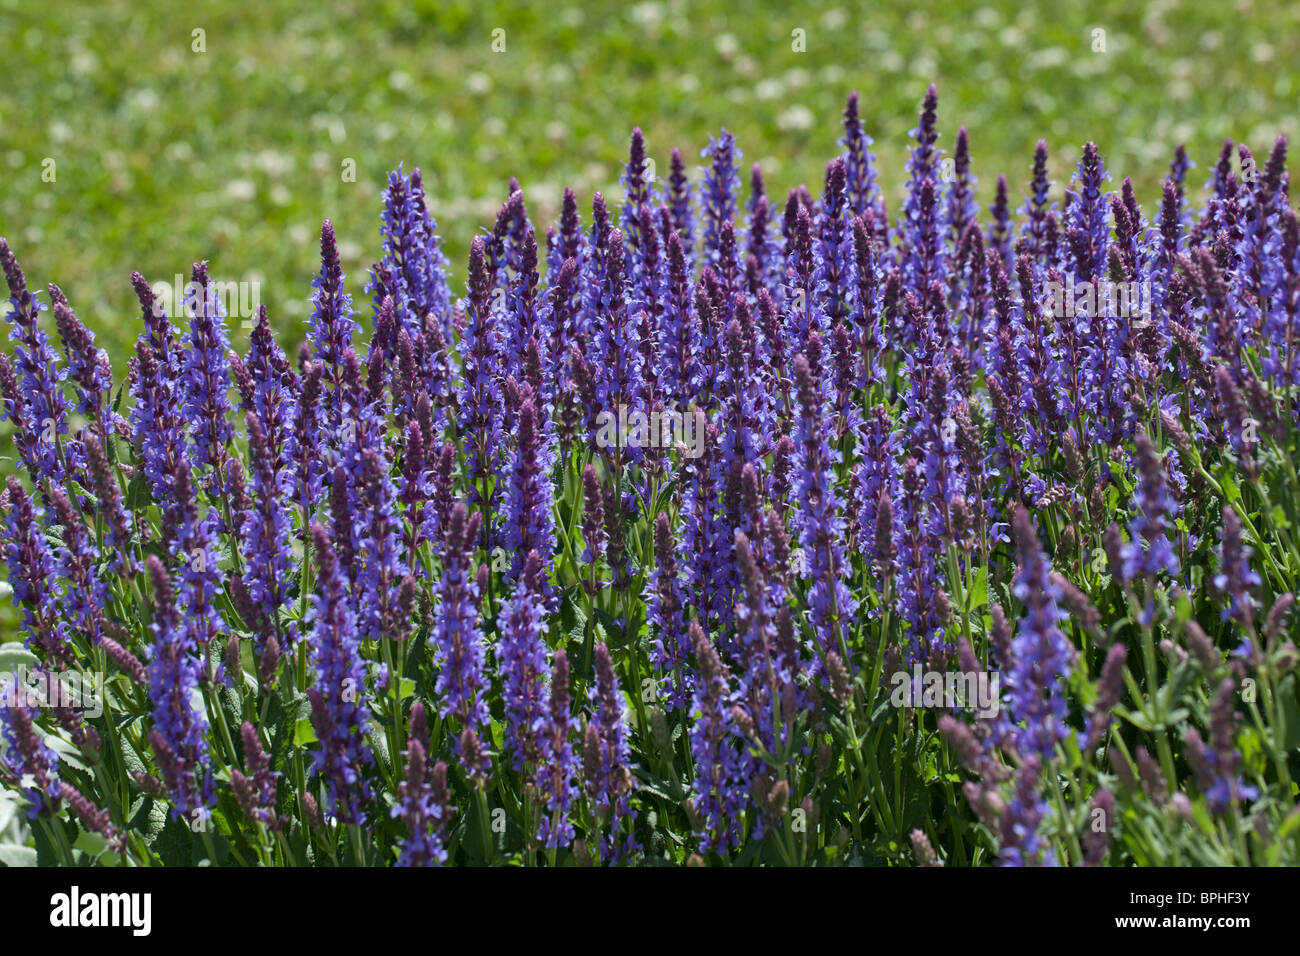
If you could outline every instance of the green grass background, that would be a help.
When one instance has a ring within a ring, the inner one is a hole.
[[[289,346],[302,337],[321,217],[334,219],[359,306],[365,267],[377,257],[379,195],[387,169],[421,165],[460,290],[469,238],[492,219],[511,174],[521,179],[535,224],[549,224],[565,184],[576,188],[586,211],[593,188],[614,196],[630,129],[640,123],[662,171],[675,144],[695,163],[709,132],[725,124],[737,134],[747,162],[761,160],[775,195],[803,181],[818,190],[847,92],[858,88],[892,210],[899,208],[907,136],[927,81],[939,83],[942,145],[951,146],[958,125],[968,125],[984,205],[1000,170],[1007,173],[1018,202],[1036,137],[1048,138],[1058,193],[1087,138],[1101,145],[1115,184],[1132,174],[1144,205],[1152,209],[1174,145],[1184,140],[1199,167],[1190,177],[1197,196],[1221,139],[1231,135],[1266,153],[1276,133],[1297,128],[1297,4],[1285,2],[1027,4],[1016,2],[778,2],[504,3],[458,0],[191,2],[0,0],[4,77],[0,84],[0,225],[35,285],[58,281],[122,370],[139,321],[127,277],[133,268],[164,282],[204,257],[221,280],[259,282],[261,298]],[[505,29],[506,52],[492,52],[492,30]],[[341,181],[346,159],[356,161],[356,183]],[[1105,30],[1106,53],[1092,52],[1095,29]],[[805,30],[806,52],[791,49],[794,29]],[[56,182],[42,181],[45,159],[55,160]],[[193,52],[195,29],[203,29],[206,53]],[[234,345],[244,349],[247,333],[234,329]]]

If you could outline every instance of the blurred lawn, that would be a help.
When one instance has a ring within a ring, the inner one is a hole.
[[[444,0],[196,2],[174,5],[115,0],[82,6],[60,0],[0,0],[5,76],[0,86],[0,224],[35,285],[57,280],[106,345],[120,374],[139,320],[127,278],[133,268],[164,282],[204,257],[224,280],[255,281],[288,345],[302,337],[321,217],[334,219],[359,307],[365,267],[377,256],[378,196],[388,169],[421,165],[461,288],[468,240],[503,200],[509,175],[520,178],[539,228],[551,221],[564,184],[576,187],[586,211],[593,188],[615,193],[631,125],[641,124],[661,171],[674,144],[693,158],[721,123],[736,132],[747,161],[760,160],[776,195],[801,181],[818,187],[848,90],[858,88],[892,209],[898,209],[906,137],[927,81],[939,82],[942,145],[950,146],[958,124],[968,125],[984,204],[1000,171],[1006,171],[1018,199],[1036,137],[1049,139],[1054,178],[1065,180],[1085,138],[1100,143],[1116,186],[1129,173],[1150,210],[1175,143],[1184,140],[1200,168],[1191,174],[1197,196],[1221,139],[1230,135],[1265,153],[1278,131],[1297,131],[1297,5],[1277,0],[1245,2],[1045,4],[936,2],[810,3],[652,2],[575,5]],[[806,31],[806,53],[791,49],[794,29]],[[1094,29],[1105,29],[1106,53],[1093,53]],[[346,159],[356,161],[356,183],[341,181]],[[57,181],[41,181],[45,159],[54,159]],[[491,49],[495,28],[506,30],[504,53]],[[193,52],[195,29],[203,29],[206,53]]]

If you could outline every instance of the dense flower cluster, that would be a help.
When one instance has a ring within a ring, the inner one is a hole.
[[[363,286],[345,276],[332,223],[324,221],[305,343],[292,361],[263,308],[234,339],[207,262],[192,265],[190,292],[171,314],[139,273],[140,327],[124,388],[57,286],[45,304],[1,239],[12,350],[0,356],[0,412],[16,464],[0,492],[0,544],[20,639],[4,651],[44,685],[100,674],[110,689],[99,704],[31,698],[17,673],[2,685],[0,782],[26,802],[37,847],[67,862],[302,864],[825,862],[1063,864],[1297,861],[1294,621],[1300,494],[1300,235],[1280,138],[1260,171],[1249,149],[1226,144],[1201,200],[1186,183],[1192,164],[1180,147],[1149,219],[1128,179],[1115,187],[1098,144],[1086,143],[1066,189],[1055,191],[1047,143],[1036,147],[1022,205],[1001,175],[987,216],[976,203],[977,138],[962,127],[944,155],[937,89],[929,87],[912,137],[904,203],[891,221],[856,93],[821,185],[776,195],[725,129],[703,151],[704,177],[692,181],[680,150],[656,180],[642,130],[634,129],[619,200],[595,192],[588,223],[572,190],[540,233],[522,186],[512,178],[498,216],[471,244],[459,295],[419,169],[391,173],[382,200],[380,255]],[[103,840],[71,843],[52,819],[66,812]]]

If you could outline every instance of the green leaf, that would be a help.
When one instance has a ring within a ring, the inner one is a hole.
[[[1276,843],[1280,844],[1284,844],[1291,836],[1295,832],[1300,829],[1300,814],[1290,813],[1284,820],[1278,831]]]
[[[1188,660],[1177,665],[1174,669],[1167,682],[1157,693],[1157,702],[1161,712],[1166,712],[1175,707],[1182,697],[1185,691],[1198,676],[1196,667]],[[1176,723],[1172,715],[1168,718],[1167,723]]]
[[[1262,774],[1266,768],[1268,763],[1262,740],[1254,727],[1247,726],[1242,730],[1238,740],[1244,766],[1247,770],[1255,774]]]
[[[37,867],[37,853],[35,849],[23,846],[0,844],[0,861],[5,867],[14,868]]]
[[[672,804],[682,803],[686,795],[680,784],[676,781],[663,780],[647,770],[639,768],[634,772],[640,783],[638,789],[662,798]]]
[[[221,684],[217,690],[219,704],[225,711],[230,726],[237,728],[243,723],[242,710],[242,699],[238,690],[226,684]]]
[[[192,866],[195,840],[190,828],[183,819],[169,817],[154,845],[164,864],[168,866]]]
[[[145,765],[135,750],[129,743],[124,734],[120,739],[120,748],[123,765],[131,776],[146,773]]]
[[[44,742],[59,755],[61,761],[79,770],[89,773],[91,768],[83,760],[80,748],[64,737],[51,733],[45,733]]]
[[[138,473],[131,479],[127,489],[126,501],[128,510],[138,514],[146,511],[153,502],[149,490],[142,473]]]
[[[1153,728],[1152,722],[1148,719],[1146,715],[1140,711],[1131,711],[1125,708],[1115,706],[1114,713],[1120,718],[1126,720],[1140,730],[1147,732],[1151,732]]]
[[[1297,693],[1297,683],[1295,675],[1288,675],[1281,683],[1277,692],[1278,700],[1285,726],[1278,729],[1283,741],[1283,749],[1289,751],[1300,747],[1300,697]]]
[[[142,796],[133,806],[130,814],[129,829],[143,836],[147,844],[152,844],[167,823],[166,806],[163,801],[147,796]]]
[[[276,728],[271,740],[272,767],[281,768],[286,754],[294,742],[297,730],[297,722],[308,718],[310,711],[308,699],[304,693],[299,692],[297,696],[287,702],[279,695],[272,697],[267,717],[267,724]]]
[[[73,846],[92,858],[99,856],[108,846],[108,840],[100,834],[83,830]]]
[[[988,566],[981,566],[972,580],[970,590],[967,597],[970,609],[973,611],[986,605],[988,601]]]
[[[1225,469],[1220,472],[1219,479],[1220,486],[1223,490],[1225,499],[1229,505],[1241,500],[1241,495],[1237,484],[1231,473]]]
[[[24,647],[20,642],[9,642],[0,645],[0,673],[10,673],[18,667],[29,667],[39,662],[38,658]]]
[[[375,755],[380,760],[384,766],[391,768],[392,762],[390,757],[388,745],[385,735],[381,730],[367,735]]]
[[[1289,529],[1291,525],[1288,519],[1285,511],[1280,504],[1275,504],[1271,512],[1270,522],[1274,528],[1283,529]]]
[[[318,739],[309,718],[303,718],[296,721],[293,741],[295,746],[300,747],[304,747],[310,744],[315,743]]]

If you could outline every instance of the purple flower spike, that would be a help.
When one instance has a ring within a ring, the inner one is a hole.
[[[687,606],[686,588],[679,565],[670,516],[665,512],[660,512],[656,519],[654,535],[655,561],[646,588],[647,618],[652,636],[651,655],[657,669],[669,683],[669,707],[684,708],[689,699],[689,692],[694,675],[687,663],[691,650],[686,616]]]
[[[1242,522],[1236,511],[1230,505],[1223,508],[1223,526],[1221,544],[1221,570],[1212,581],[1215,590],[1228,598],[1230,604],[1222,610],[1222,619],[1234,618],[1247,630],[1252,630],[1257,603],[1253,592],[1261,583],[1261,577],[1252,569],[1250,561],[1253,550],[1242,541]]]
[[[292,553],[289,539],[290,519],[283,506],[287,498],[286,474],[278,468],[258,414],[249,412],[246,416],[252,471],[253,506],[243,517],[241,533],[246,570],[245,577],[249,593],[258,610],[270,620],[277,620],[280,607],[285,603],[292,574]]]
[[[1195,728],[1188,728],[1185,737],[1189,761],[1211,808],[1217,813],[1226,813],[1231,805],[1238,800],[1254,801],[1259,795],[1258,788],[1246,785],[1240,773],[1241,755],[1234,745],[1237,717],[1233,709],[1238,689],[1232,677],[1224,677],[1211,704],[1210,723],[1210,740],[1207,744]]]
[[[432,315],[448,341],[452,337],[451,316],[451,294],[446,280],[447,260],[442,251],[435,220],[428,211],[421,173],[418,167],[407,177],[400,168],[390,174],[385,192],[381,232],[384,254],[380,267],[391,279],[391,288],[374,288],[376,309],[385,294],[391,295],[396,305],[396,321],[412,335],[418,333],[424,316]]]
[[[112,372],[106,351],[95,348],[95,336],[77,317],[71,308],[65,295],[57,285],[50,284],[48,288],[57,325],[69,363],[69,378],[77,384],[80,390],[76,407],[78,412],[97,424],[101,440],[111,432],[118,417],[110,408],[109,399],[112,386]]]
[[[717,138],[710,136],[710,144],[700,155],[710,160],[702,186],[702,201],[704,220],[703,240],[704,262],[717,267],[727,268],[721,261],[722,249],[722,225],[727,222],[734,222],[737,212],[737,199],[740,188],[739,161],[742,155],[732,134],[723,128]]]
[[[552,513],[554,492],[551,477],[554,458],[551,441],[547,433],[549,422],[540,412],[531,386],[525,385],[520,396],[515,447],[506,478],[506,496],[502,538],[505,548],[514,555],[511,570],[512,580],[521,572],[527,555],[535,551],[540,557],[544,574],[549,571],[555,546],[555,531]],[[543,595],[549,599],[551,588],[543,582]]]
[[[492,284],[485,257],[485,245],[481,236],[471,241],[466,312],[467,320],[461,343],[463,362],[463,386],[459,401],[462,417],[461,430],[466,442],[465,478],[470,490],[469,502],[489,517],[495,514],[496,485],[491,479],[498,473],[503,443],[504,408],[502,404],[503,352],[492,302]],[[491,523],[487,521],[482,528],[488,542],[492,540]]]
[[[327,218],[321,226],[321,273],[313,279],[313,311],[310,321],[309,337],[315,357],[323,363],[326,388],[335,399],[325,404],[330,416],[325,426],[331,434],[335,433],[339,424],[340,406],[338,394],[342,386],[344,354],[351,348],[355,326],[351,295],[344,291],[344,279],[332,223]]]
[[[626,707],[610,652],[604,642],[597,642],[594,649],[596,682],[589,692],[596,712],[588,724],[584,740],[584,781],[587,794],[594,804],[601,825],[600,844],[602,858],[616,864],[640,848],[631,832],[622,837],[624,822],[632,823],[631,798],[633,778],[629,768],[629,733]]]
[[[875,155],[868,150],[874,141],[866,133],[859,114],[859,94],[855,91],[849,95],[844,112],[844,136],[839,143],[844,149],[844,158],[846,166],[846,184],[849,203],[853,217],[860,217],[869,209],[876,210],[879,197],[874,168]]]
[[[194,706],[193,701],[202,678],[202,664],[192,630],[183,623],[171,579],[157,556],[147,558],[147,568],[154,587],[155,598],[154,617],[151,628],[155,638],[148,666],[154,725],[149,734],[158,766],[172,802],[172,817],[186,817],[192,822],[204,818],[213,798],[205,736],[208,726],[205,713]]]
[[[552,664],[548,712],[542,730],[543,761],[537,769],[536,785],[545,803],[536,838],[548,849],[569,846],[576,834],[568,815],[576,792],[576,762],[571,739],[577,725],[570,712],[569,667],[565,651],[561,648],[556,650]]]
[[[549,675],[544,637],[546,629],[541,561],[536,551],[530,551],[511,597],[501,605],[502,637],[497,651],[502,682],[502,693],[507,717],[506,746],[513,756],[513,767],[517,772],[529,765],[536,765],[542,757],[541,736],[545,714],[545,681]]]
[[[1163,572],[1175,577],[1179,571],[1179,562],[1168,534],[1169,524],[1178,511],[1178,505],[1170,491],[1164,462],[1147,435],[1142,431],[1135,438],[1138,479],[1134,497],[1134,515],[1129,524],[1130,540],[1123,552],[1123,577],[1128,582],[1139,576],[1154,576]]]
[[[237,770],[231,770],[232,785],[241,808],[247,816],[274,831],[281,829],[281,822],[276,813],[276,798],[280,774],[271,770],[270,756],[264,751],[256,728],[246,720],[241,726],[240,733],[248,777]]]
[[[1013,593],[1026,609],[1010,647],[1011,661],[1004,663],[1010,702],[1010,722],[1000,731],[1014,738],[1016,749],[1023,754],[1034,753],[1044,762],[1053,759],[1055,744],[1068,736],[1067,709],[1063,686],[1073,666],[1076,652],[1059,627],[1066,616],[1059,606],[1062,596],[1059,586],[1051,579],[1050,566],[1041,549],[1028,512],[1017,505],[1013,521],[1019,568],[1013,584]]]
[[[34,722],[35,711],[22,703],[22,691],[7,680],[0,687],[0,699],[9,700],[12,694],[18,701],[12,706],[0,707],[0,732],[6,745],[0,752],[0,781],[17,788],[28,805],[27,816],[34,821],[40,816],[52,819],[60,809],[60,783],[58,777],[59,756],[44,741]]]
[[[690,625],[691,640],[699,670],[699,679],[694,693],[690,737],[696,773],[693,789],[694,811],[700,822],[698,834],[701,850],[725,854],[739,844],[742,814],[749,802],[750,769],[748,756],[733,713],[735,695],[729,685],[728,673],[717,653],[697,623]]]
[[[185,307],[191,318],[183,381],[185,415],[193,438],[193,462],[196,468],[211,467],[215,476],[220,476],[232,433],[228,416],[230,412],[228,393],[231,383],[227,357],[230,347],[219,297],[209,277],[206,261],[194,264]]]
[[[312,596],[309,620],[316,684],[307,691],[319,746],[313,752],[313,770],[326,784],[332,810],[343,823],[358,823],[371,793],[362,773],[374,760],[366,740],[369,724],[364,665],[360,656],[356,618],[329,534],[319,524],[312,527],[313,548],[317,565],[317,590]]]
[[[439,602],[432,638],[435,661],[439,670],[435,689],[441,702],[440,713],[443,717],[454,717],[465,729],[476,731],[486,723],[488,711],[485,695],[489,685],[484,668],[485,651],[479,621],[479,588],[473,577],[473,553],[479,530],[479,514],[468,515],[462,501],[452,506],[445,542],[442,577],[438,587]]]
[[[60,596],[55,558],[46,540],[44,526],[45,515],[14,476],[7,478],[7,506],[5,510],[4,557],[8,570],[8,580],[13,589],[13,600],[21,609],[21,624],[27,646],[34,651],[40,651],[51,665],[57,662],[72,663],[74,658],[67,627],[58,610]]]
[[[131,416],[133,443],[143,463],[143,470],[154,499],[166,514],[175,498],[173,478],[186,455],[188,441],[187,426],[182,413],[183,395],[180,383],[179,355],[171,327],[162,304],[158,302],[145,279],[138,273],[134,273],[132,279],[142,310],[146,331],[137,338],[136,361],[132,376],[131,393],[135,401]]]
[[[399,867],[440,866],[446,862],[448,855],[445,846],[448,823],[454,811],[449,805],[450,795],[447,780],[447,765],[441,761],[429,768],[426,741],[413,733],[405,752],[406,776],[398,785],[398,801],[391,810],[391,816],[402,818],[408,829],[409,837],[403,845],[397,863]],[[414,706],[422,709],[422,705],[418,703]]]
[[[10,329],[10,339],[15,342],[14,363],[25,405],[24,416],[40,437],[29,447],[35,457],[28,463],[35,484],[48,477],[62,483],[68,466],[61,450],[62,436],[68,434],[68,406],[63,393],[63,383],[69,372],[67,367],[60,368],[57,356],[39,322],[39,314],[45,308],[28,289],[25,277],[7,242],[0,237],[0,260],[10,292],[10,309],[6,316]]]
[[[794,383],[799,407],[795,435],[799,542],[803,549],[811,583],[808,599],[812,626],[822,650],[842,652],[856,609],[856,603],[845,581],[847,564],[844,553],[844,516],[834,481],[834,463],[839,456],[829,448],[826,391],[820,373],[821,340],[813,332],[809,336],[807,354],[801,353],[794,359]]]

